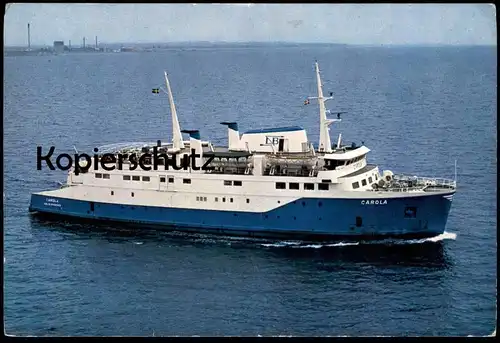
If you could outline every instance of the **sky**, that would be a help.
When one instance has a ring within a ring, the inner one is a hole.
[[[54,40],[72,41],[73,46],[81,45],[85,35],[87,44],[94,44],[96,34],[101,43],[131,43],[204,41],[249,42],[296,42],[382,45],[496,45],[496,12],[493,4],[57,4],[43,4],[16,3],[7,5],[4,21],[4,46],[27,46],[27,23],[31,23],[31,45],[52,45]]]

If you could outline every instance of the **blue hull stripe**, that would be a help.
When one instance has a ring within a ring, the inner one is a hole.
[[[31,197],[30,211],[63,215],[80,218],[117,221],[131,223],[150,224],[156,226],[173,226],[177,228],[199,228],[199,232],[216,233],[221,230],[239,232],[244,235],[263,232],[279,236],[288,235],[357,236],[400,236],[412,235],[431,236],[443,233],[452,203],[440,194],[425,196],[387,199],[387,204],[371,205],[363,205],[360,199],[333,199],[303,198],[264,213],[173,208],[102,203],[52,197],[36,194]],[[405,217],[405,211],[410,207],[417,210],[413,217]],[[49,200],[56,199],[57,203]]]

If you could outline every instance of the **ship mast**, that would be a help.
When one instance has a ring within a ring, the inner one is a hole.
[[[331,141],[329,132],[329,128],[330,124],[336,121],[340,121],[340,119],[327,119],[326,114],[330,112],[325,108],[325,101],[333,99],[333,96],[327,97],[325,98],[323,94],[322,85],[318,63],[316,60],[315,64],[315,68],[317,81],[318,95],[317,97],[308,97],[308,99],[318,99],[320,110],[320,130],[319,151],[328,153],[332,153]]]
[[[167,74],[168,73],[164,72],[165,76],[166,85],[168,93],[169,101],[171,110],[172,118],[173,143],[173,150],[179,150],[185,148],[184,144],[177,115],[174,101]]]
[[[315,68],[317,81],[318,93],[318,99],[320,110],[320,136],[319,147],[320,151],[324,149],[324,151],[328,153],[331,152],[331,143],[328,126],[326,123],[327,118],[326,117],[326,113],[325,100],[323,94],[322,85],[320,75],[319,67],[317,61],[315,63]]]

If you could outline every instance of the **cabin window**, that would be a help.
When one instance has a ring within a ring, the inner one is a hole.
[[[249,203],[250,201],[251,200],[247,198],[246,201],[246,203]]]
[[[100,173],[96,173],[95,176],[95,178],[102,178],[102,174]]]
[[[143,176],[142,179],[142,181],[149,182],[150,181],[150,177],[148,176]]]
[[[329,190],[329,184],[325,183],[321,183],[319,184],[318,185],[318,189],[321,190]]]
[[[191,184],[191,179],[183,179],[183,184]]]
[[[224,197],[222,198],[223,202],[226,202],[226,198]]]
[[[131,192],[131,196],[134,197],[134,192]]]
[[[331,180],[329,179],[324,179],[323,178],[322,183],[331,183]]]
[[[289,183],[289,189],[298,190],[299,190],[299,183]]]
[[[353,190],[354,189],[360,188],[359,187],[359,182],[356,182],[352,183]]]
[[[165,183],[166,182],[166,178],[164,177],[160,177],[160,181],[161,183]]]
[[[368,179],[368,183],[371,184],[373,181],[372,177],[369,177]]]
[[[103,178],[106,179],[110,179],[110,174],[103,174]]]
[[[233,184],[235,186],[242,186],[242,181],[234,181]]]
[[[196,197],[196,201],[199,201],[199,197],[197,195]]]
[[[218,197],[215,197],[215,202],[218,202]]]
[[[140,181],[140,176],[132,176],[132,180],[135,181]]]
[[[232,185],[232,181],[230,180],[224,180],[224,185],[227,186],[231,186]]]
[[[316,189],[314,187],[314,183],[304,183],[304,189],[307,190],[312,190]]]
[[[230,202],[233,203],[233,198],[230,198]]]
[[[123,175],[123,180],[130,180],[130,176],[128,175]]]
[[[362,186],[366,186],[367,184],[366,179],[363,179],[362,182]]]
[[[282,182],[276,182],[276,189],[286,189],[286,183]]]
[[[169,183],[174,183],[174,177],[169,177],[168,180]]]
[[[416,218],[416,207],[407,207],[405,208],[404,217],[407,218]]]
[[[114,195],[114,191],[111,191],[111,195]]]

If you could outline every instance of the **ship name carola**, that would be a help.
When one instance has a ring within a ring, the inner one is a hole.
[[[386,199],[384,200],[361,200],[361,204],[364,205],[383,205],[387,204],[387,200]]]

